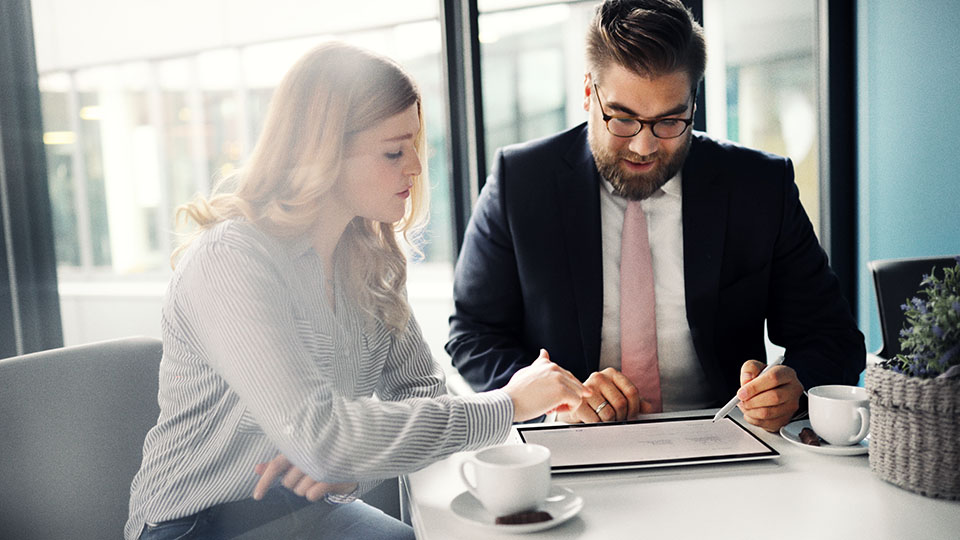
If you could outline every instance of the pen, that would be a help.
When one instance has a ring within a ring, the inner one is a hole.
[[[724,417],[736,407],[740,403],[740,399],[735,395],[730,401],[719,410],[713,418],[712,423]],[[783,363],[784,359],[784,355],[782,355],[769,362],[766,366],[760,373],[758,377],[762,375],[772,367]]]

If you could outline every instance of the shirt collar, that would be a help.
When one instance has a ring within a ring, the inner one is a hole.
[[[289,238],[279,239],[283,246],[287,249],[290,256],[294,259],[300,258],[312,250],[312,244],[310,236],[305,234]]]
[[[660,189],[668,195],[674,197],[681,197],[682,193],[682,171],[679,171]]]

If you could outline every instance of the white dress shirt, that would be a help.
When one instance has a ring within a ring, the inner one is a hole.
[[[713,401],[708,382],[697,357],[686,315],[683,257],[681,173],[678,173],[651,196],[641,202],[648,226],[655,285],[658,352],[663,411],[684,410],[710,407]],[[599,369],[610,367],[620,370],[620,274],[621,236],[627,200],[613,193],[613,186],[603,178],[600,191],[602,249],[603,307]]]

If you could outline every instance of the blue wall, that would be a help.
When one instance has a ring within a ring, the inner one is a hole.
[[[927,0],[921,3],[898,0],[857,0],[858,91],[858,148],[859,322],[866,336],[868,352],[879,350],[882,341],[872,280],[866,265],[869,260],[892,258],[960,254],[960,29],[960,3],[955,0]]]

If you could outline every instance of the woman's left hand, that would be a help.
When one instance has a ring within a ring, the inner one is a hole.
[[[269,463],[260,463],[255,466],[255,472],[261,477],[255,487],[253,494],[255,500],[261,500],[276,478],[283,474],[282,485],[297,494],[312,502],[318,501],[325,495],[329,493],[340,494],[350,494],[357,488],[357,483],[327,483],[314,480],[290,462],[281,454],[277,454]]]

